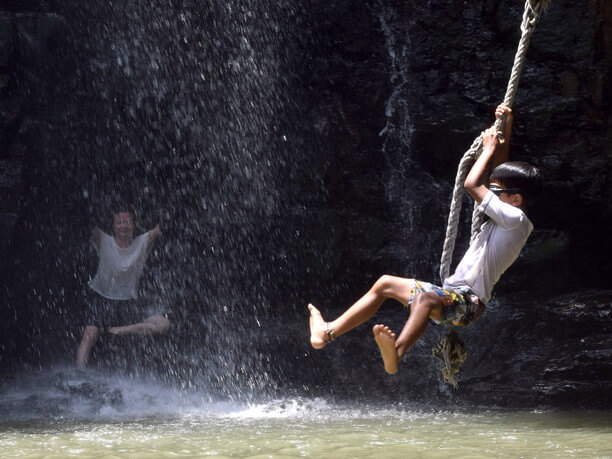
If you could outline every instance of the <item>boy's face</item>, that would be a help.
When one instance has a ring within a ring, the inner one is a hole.
[[[519,193],[514,193],[502,192],[497,194],[502,202],[507,203],[516,207],[520,207],[523,203],[523,196]],[[489,187],[494,187],[500,189],[506,189],[505,185],[498,181],[490,181]]]
[[[131,213],[127,212],[121,212],[114,214],[113,223],[113,230],[116,236],[129,237],[133,236],[133,221]]]

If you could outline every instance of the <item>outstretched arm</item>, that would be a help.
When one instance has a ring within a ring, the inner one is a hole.
[[[100,247],[101,239],[101,231],[99,227],[95,227],[92,232],[92,236],[91,239],[95,247],[98,248]]]
[[[480,204],[488,192],[487,181],[491,169],[508,160],[509,154],[509,146],[513,120],[511,110],[507,107],[500,105],[496,111],[496,117],[498,118],[506,114],[507,118],[504,128],[504,140],[502,144],[498,137],[494,126],[488,129],[483,132],[483,151],[472,167],[464,183],[465,190]]]
[[[149,242],[148,240],[149,245],[152,245],[155,241],[162,233],[159,224],[158,224],[150,231],[149,238]]]

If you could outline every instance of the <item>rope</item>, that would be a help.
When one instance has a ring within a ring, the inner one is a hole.
[[[463,185],[471,167],[482,152],[482,137],[478,136],[474,141],[460,161],[454,186],[440,266],[440,276],[442,283],[449,275],[457,234],[463,194]],[[511,108],[514,102],[530,39],[534,31],[541,14],[549,5],[552,0],[526,0],[521,26],[522,32],[503,103]],[[473,241],[483,223],[483,214],[477,210],[479,205],[475,204],[472,217],[471,240]],[[502,127],[502,120],[497,120],[495,125],[499,134]]]
[[[442,374],[445,381],[456,389],[459,387],[458,382],[455,376],[459,371],[460,367],[467,357],[467,349],[463,341],[454,329],[450,329],[449,333],[442,339],[436,348],[432,349],[433,356],[443,361]]]
[[[453,191],[440,267],[440,276],[442,284],[449,275],[451,263],[457,235],[463,195],[463,185],[471,167],[482,152],[482,136],[478,136],[464,155],[459,164]],[[503,103],[509,107],[513,105],[531,36],[535,30],[538,21],[542,12],[546,10],[550,4],[551,0],[526,0],[521,26],[522,32]],[[458,383],[455,376],[459,371],[460,366],[467,359],[467,347],[454,329],[450,328],[448,334],[442,338],[438,346],[432,350],[434,357],[443,360],[442,374],[445,381],[457,389]],[[471,243],[480,231],[484,218],[476,202],[472,214],[471,237]],[[504,119],[495,121],[495,126],[498,136],[502,136]]]

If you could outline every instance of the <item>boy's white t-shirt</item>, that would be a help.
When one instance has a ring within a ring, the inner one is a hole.
[[[522,210],[509,204],[503,202],[493,192],[489,191],[478,208],[491,218],[484,224],[456,269],[453,275],[444,280],[443,287],[450,287],[454,288],[468,286],[485,305],[490,299],[494,285],[505,271],[517,258],[528,237],[533,229],[533,225]]]
[[[143,271],[148,252],[149,232],[143,234],[133,239],[132,244],[126,248],[119,247],[112,236],[101,231],[100,246],[96,247],[99,257],[99,261],[96,276],[87,284],[97,293],[107,298],[115,300],[125,300],[137,298],[137,291],[138,283]]]

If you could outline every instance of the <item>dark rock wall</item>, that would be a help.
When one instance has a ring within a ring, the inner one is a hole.
[[[277,386],[350,396],[372,394],[443,403],[494,403],[503,406],[609,406],[610,303],[605,289],[610,289],[611,158],[610,85],[612,7],[604,1],[555,1],[534,34],[517,99],[512,157],[536,163],[545,175],[545,194],[530,215],[537,228],[523,254],[498,285],[494,302],[483,321],[465,333],[471,350],[460,398],[439,383],[437,365],[428,354],[441,332],[434,330],[408,354],[405,371],[390,379],[378,373],[378,360],[366,326],[322,352],[314,353],[307,346],[304,304],[314,300],[329,316],[338,313],[383,273],[435,280],[450,193],[458,160],[477,134],[491,122],[491,112],[503,96],[518,39],[522,4],[506,1],[452,2],[338,1],[328,5],[306,1],[265,10],[248,2],[232,11],[223,2],[139,5],[128,11],[114,4],[10,3],[0,15],[0,209],[2,296],[0,356],[7,363],[67,360],[78,339],[83,300],[78,292],[96,265],[86,246],[89,228],[103,221],[118,198],[138,207],[143,229],[161,220],[166,236],[150,261],[144,287],[157,303],[172,304],[179,329],[161,353],[166,378],[259,389]],[[384,308],[381,321],[401,326],[396,304]],[[467,211],[457,253],[467,245]]]
[[[48,142],[49,134],[65,115],[67,107],[59,105],[55,99],[55,87],[61,79],[62,67],[61,47],[65,37],[65,20],[55,13],[42,11],[36,2],[8,3],[4,9],[0,9],[0,256],[1,262],[0,303],[2,324],[2,341],[0,354],[4,361],[21,357],[32,326],[32,312],[27,305],[31,303],[19,288],[15,288],[16,282],[23,285],[24,277],[16,281],[13,275],[20,271],[19,267],[23,261],[23,253],[29,249],[20,242],[20,234],[30,226],[29,217],[36,209],[33,198],[40,183],[33,179],[34,172],[41,167],[42,157],[55,151]],[[32,292],[36,289],[30,285],[26,289]]]

